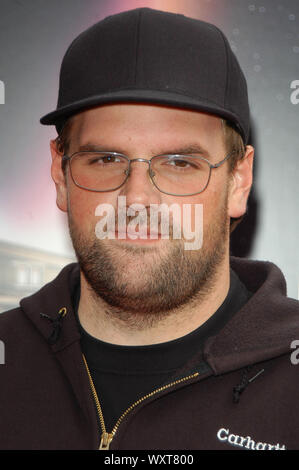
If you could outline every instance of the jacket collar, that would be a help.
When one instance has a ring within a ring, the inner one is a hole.
[[[299,338],[299,302],[286,297],[286,284],[284,276],[278,267],[272,263],[231,257],[231,266],[248,289],[254,294],[238,313],[232,317],[221,331],[206,341],[204,348],[204,358],[215,374],[219,374],[284,354],[289,353],[291,340]],[[53,329],[52,322],[41,316],[41,312],[54,320],[57,316],[60,309],[66,307],[67,313],[61,321],[62,326],[58,341],[51,346],[53,352],[62,351],[73,343],[79,342],[80,338],[77,322],[74,314],[72,296],[79,282],[80,272],[78,263],[73,263],[66,266],[53,281],[31,296],[21,300],[20,304],[25,313],[45,339],[49,338]]]

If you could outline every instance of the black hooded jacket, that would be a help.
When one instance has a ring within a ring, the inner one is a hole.
[[[285,279],[278,267],[269,262],[252,261],[231,257],[231,266],[253,296],[225,325],[217,334],[208,338],[202,350],[192,356],[164,387],[156,389],[126,410],[109,433],[103,427],[84,361],[80,344],[80,333],[73,309],[72,295],[79,276],[79,265],[75,263],[66,266],[55,279],[33,295],[21,300],[20,307],[0,315],[0,339],[5,347],[5,363],[0,365],[0,449],[98,449],[102,437],[102,445],[114,450],[156,449],[235,449],[270,450],[299,448],[299,365],[296,359],[295,340],[299,340],[299,302],[286,297]]]

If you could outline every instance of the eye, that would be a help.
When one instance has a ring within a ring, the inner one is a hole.
[[[180,170],[189,170],[187,169],[194,170],[198,170],[202,169],[202,162],[198,159],[196,157],[192,158],[192,156],[188,156],[190,157],[178,157],[180,158],[169,157],[165,164],[179,171]]]
[[[98,164],[104,166],[111,164],[119,163],[122,160],[117,156],[109,154],[108,154],[106,155],[89,155],[88,158],[88,163],[89,165]]]
[[[177,159],[173,160],[170,160],[169,162],[170,166],[172,163],[172,166],[186,168],[189,164],[190,166],[190,162],[187,161],[182,159]],[[193,166],[192,163],[191,166]]]
[[[112,155],[105,155],[107,156],[103,156],[102,159],[104,163],[115,163],[120,161],[119,157]]]

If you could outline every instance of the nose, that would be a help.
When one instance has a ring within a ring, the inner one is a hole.
[[[140,158],[131,160],[130,171],[127,181],[120,189],[120,195],[126,195],[126,203],[129,207],[132,204],[141,204],[148,208],[150,204],[159,204],[161,201],[161,193],[154,185],[150,177],[150,168],[149,161],[145,159]]]

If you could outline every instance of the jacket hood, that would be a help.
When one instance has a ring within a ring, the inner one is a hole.
[[[206,343],[204,352],[206,360],[212,368],[215,374],[222,373],[266,360],[285,354],[291,354],[291,342],[299,337],[299,304],[297,300],[286,297],[286,282],[283,274],[277,266],[270,262],[249,260],[241,258],[231,257],[231,266],[245,285],[253,294],[247,303],[230,320],[217,335],[208,339]]]
[[[292,341],[299,338],[299,304],[297,300],[286,297],[286,282],[281,270],[274,264],[270,262],[248,260],[242,258],[230,257],[231,267],[245,285],[253,294],[249,300],[228,322],[223,329],[206,341],[203,352],[205,360],[216,375],[257,363],[291,352],[290,346]],[[63,268],[56,278],[34,294],[21,300],[20,305],[25,314],[35,327],[50,345],[54,352],[62,350],[74,342],[81,340],[74,312],[72,296],[79,282],[80,276],[80,271],[78,263],[71,263]]]

